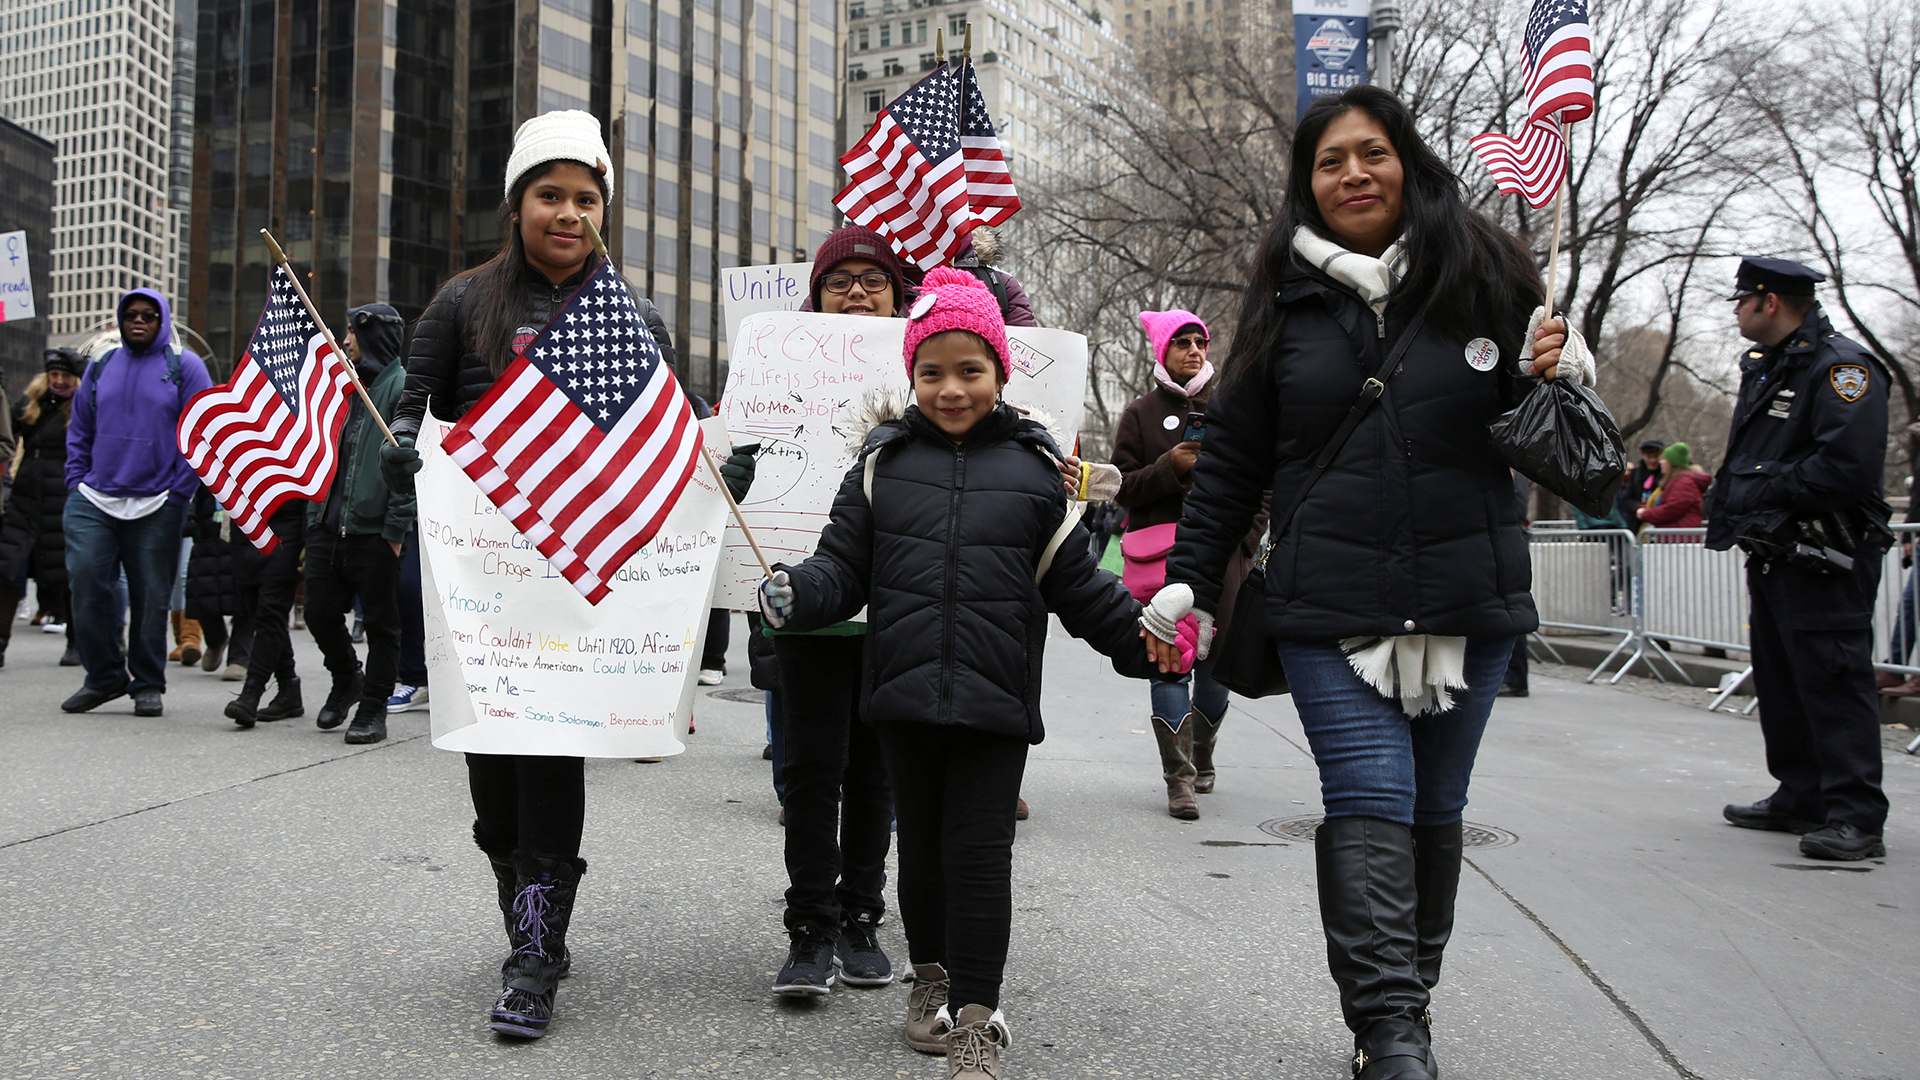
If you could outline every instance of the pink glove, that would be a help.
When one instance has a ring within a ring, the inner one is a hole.
[[[1176,639],[1174,643],[1179,651],[1180,663],[1176,671],[1181,674],[1189,673],[1192,669],[1198,647],[1200,632],[1197,618],[1191,614],[1180,619],[1176,625]]]

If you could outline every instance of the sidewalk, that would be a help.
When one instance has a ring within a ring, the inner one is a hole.
[[[389,743],[352,749],[302,719],[238,733],[217,712],[232,686],[176,674],[162,721],[135,720],[125,700],[78,718],[56,711],[78,676],[54,667],[55,638],[21,633],[0,676],[0,903],[0,944],[12,961],[0,1002],[0,1066],[6,1076],[347,1077],[940,1077],[942,1065],[899,1042],[905,990],[839,991],[812,1006],[774,1002],[765,990],[783,955],[781,838],[762,749],[760,705],[702,694],[691,751],[659,765],[592,761],[574,977],[562,984],[553,1034],[535,1045],[498,1043],[483,1027],[504,945],[489,872],[470,839],[462,761],[428,746],[424,715],[396,716]],[[1471,850],[1454,947],[1434,1007],[1437,1052],[1450,1078],[1920,1079],[1906,1005],[1920,990],[1920,758],[1888,753],[1889,859],[1845,866],[1800,860],[1790,836],[1736,830],[1720,822],[1719,806],[1768,793],[1754,721],[1535,673],[1532,698],[1500,701],[1481,758],[1468,819],[1510,843]],[[1318,925],[1312,851],[1290,821],[1318,813],[1316,777],[1287,698],[1251,702],[1229,716],[1219,786],[1195,824],[1167,819],[1142,687],[1055,630],[1047,670],[1048,741],[1035,749],[1024,791],[1034,810],[1016,849],[1014,946],[1004,995],[1016,1042],[1006,1058],[1010,1080],[1131,1076],[1345,1080],[1346,1044]],[[737,632],[727,695],[745,690],[742,635]],[[881,935],[897,967],[907,960],[896,920]],[[312,646],[299,635],[303,671],[320,673]]]

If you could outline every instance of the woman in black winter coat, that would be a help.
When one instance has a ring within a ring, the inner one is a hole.
[[[12,464],[12,483],[0,521],[0,663],[10,642],[15,612],[29,579],[35,582],[38,607],[67,627],[67,647],[61,666],[77,666],[80,660],[73,644],[62,520],[68,493],[65,480],[66,432],[73,397],[85,368],[83,358],[72,349],[60,348],[46,351],[44,373],[35,378],[13,408],[11,419],[17,445]]]
[[[429,407],[439,419],[456,421],[479,400],[595,267],[583,219],[602,229],[615,184],[599,121],[588,113],[568,110],[543,114],[521,124],[507,168],[501,212],[504,245],[492,259],[444,284],[417,323],[409,348],[407,384],[390,427],[401,445],[382,448],[382,471],[391,486],[409,491],[421,461],[413,443]],[[473,837],[492,865],[513,951],[502,967],[503,990],[492,1008],[490,1026],[500,1034],[528,1038],[544,1036],[552,1015],[557,981],[571,966],[565,938],[585,861],[579,857],[585,810],[583,758],[539,753],[465,755],[475,814]],[[634,296],[664,357],[672,364],[674,349],[652,303]],[[736,455],[727,467],[750,478],[752,457]]]
[[[1356,1073],[1363,1080],[1409,1080],[1435,1077],[1427,1010],[1451,927],[1461,862],[1462,818],[1473,761],[1516,637],[1536,628],[1527,549],[1507,467],[1488,443],[1487,424],[1530,390],[1522,370],[1554,377],[1564,340],[1558,319],[1534,328],[1543,291],[1531,254],[1509,235],[1463,203],[1459,179],[1420,139],[1402,102],[1383,90],[1364,85],[1315,102],[1298,125],[1283,213],[1258,254],[1220,393],[1215,397],[1167,577],[1145,620],[1156,631],[1191,611],[1205,624],[1218,607],[1225,568],[1270,487],[1275,522],[1263,613],[1318,766],[1326,817],[1316,836],[1321,915],[1344,1016],[1355,1037]],[[1313,476],[1313,463],[1360,399],[1372,404],[1289,520],[1285,512]],[[1362,390],[1403,336],[1411,342],[1374,403]],[[1583,350],[1568,348],[1565,372],[1591,381]]]

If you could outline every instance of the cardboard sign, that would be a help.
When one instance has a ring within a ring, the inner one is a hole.
[[[425,466],[416,479],[433,745],[462,752],[589,757],[668,756],[684,750],[715,569],[719,560],[727,504],[707,467],[698,468],[658,534],[616,574],[612,595],[592,606],[524,538],[441,448],[447,426],[429,417],[418,439]]]
[[[906,320],[793,312],[761,312],[744,318],[731,347],[730,369],[720,411],[737,443],[760,442],[755,481],[741,508],[769,562],[797,563],[812,553],[830,512],[833,498],[858,451],[862,435],[850,418],[854,407],[870,389],[909,392],[902,352]],[[1062,330],[1009,327],[1012,377],[1004,395],[1011,404],[1042,410],[1068,452],[1082,423],[1089,350],[1084,336]],[[738,528],[729,525],[714,604],[737,610],[757,610],[756,588],[763,574]]]
[[[36,315],[26,236],[24,231],[0,233],[0,323],[30,319]]]
[[[813,262],[726,268],[722,270],[722,299],[726,339],[729,343],[737,339],[739,323],[748,315],[765,311],[798,311],[808,296]]]

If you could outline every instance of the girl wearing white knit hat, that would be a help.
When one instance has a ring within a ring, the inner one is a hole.
[[[413,444],[426,410],[452,422],[477,403],[511,362],[581,285],[595,264],[584,221],[603,231],[605,206],[615,195],[615,173],[596,117],[571,109],[538,115],[520,125],[506,170],[500,219],[504,242],[495,257],[445,283],[417,323],[409,350],[407,384],[391,426],[401,445],[382,448],[382,469],[392,487],[409,491],[421,462]],[[501,967],[503,990],[491,1010],[490,1026],[504,1035],[538,1039],[551,1021],[557,981],[571,968],[565,938],[585,861],[579,857],[585,809],[583,758],[536,754],[466,754],[475,813],[474,840],[491,861],[497,879],[499,904],[513,950]],[[650,300],[635,293],[634,299],[670,367],[677,356],[661,316]],[[725,471],[737,495],[744,495],[754,459],[735,454]]]

